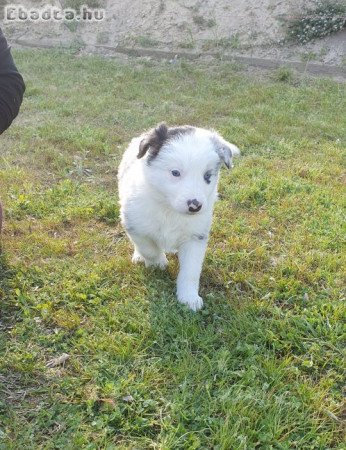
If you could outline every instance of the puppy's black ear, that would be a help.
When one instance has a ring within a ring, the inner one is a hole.
[[[230,143],[221,137],[218,133],[214,133],[212,137],[212,141],[214,145],[216,151],[220,158],[225,164],[227,168],[231,168],[232,166],[232,158],[235,156],[239,156],[240,154],[240,150],[234,144]]]
[[[141,158],[149,151],[151,156],[154,157],[157,155],[160,149],[168,137],[168,128],[165,123],[161,123],[155,128],[148,132],[148,134],[144,137],[140,143],[137,158]]]

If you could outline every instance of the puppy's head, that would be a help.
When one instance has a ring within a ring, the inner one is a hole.
[[[228,168],[232,167],[232,157],[240,153],[236,146],[226,141],[216,132],[190,126],[168,127],[163,123],[144,135],[140,143],[137,158],[143,158],[145,176],[148,183],[155,191],[158,197],[169,207],[183,214],[196,214],[212,208],[217,194],[217,183],[220,166],[223,162]]]

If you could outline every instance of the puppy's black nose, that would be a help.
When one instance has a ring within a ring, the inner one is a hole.
[[[189,212],[197,212],[201,210],[202,206],[202,205],[198,200],[194,199],[193,200],[189,200],[188,199],[187,204],[189,208]]]

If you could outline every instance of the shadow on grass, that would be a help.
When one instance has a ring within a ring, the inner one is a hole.
[[[7,301],[8,297],[8,294],[10,290],[10,283],[14,276],[15,272],[10,266],[5,252],[2,246],[0,246],[0,313],[1,321],[5,321],[8,317],[8,313],[9,313],[11,309],[13,313],[13,306],[9,305]]]
[[[180,304],[176,297],[176,278],[178,270],[178,262],[170,259],[168,270],[150,269],[147,278],[147,286],[149,290],[149,312],[152,331],[155,336],[156,343],[154,346],[164,357],[169,359],[169,355],[174,355],[184,350],[190,352],[192,347],[204,349],[204,343],[214,348],[224,347],[224,340],[222,335],[218,333],[226,322],[228,327],[233,326],[234,318],[246,315],[239,303],[239,298],[235,297],[234,290],[227,292],[213,276],[206,280],[206,274],[202,273],[199,293],[203,296],[204,303],[203,308],[197,312],[193,312],[185,305]],[[243,338],[241,330],[237,330],[234,336],[234,343]]]

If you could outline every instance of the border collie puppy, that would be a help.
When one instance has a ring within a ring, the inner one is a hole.
[[[122,224],[134,246],[133,263],[144,262],[146,266],[166,267],[167,263],[165,252],[177,252],[180,268],[177,280],[177,300],[197,312],[203,305],[203,301],[199,294],[199,281],[211,225],[214,202],[217,198],[217,187],[220,168],[223,162],[228,168],[232,168],[232,157],[240,153],[238,148],[225,140],[214,131],[188,126],[168,127],[163,122],[155,128],[133,139],[124,154],[118,171],[119,191]]]

